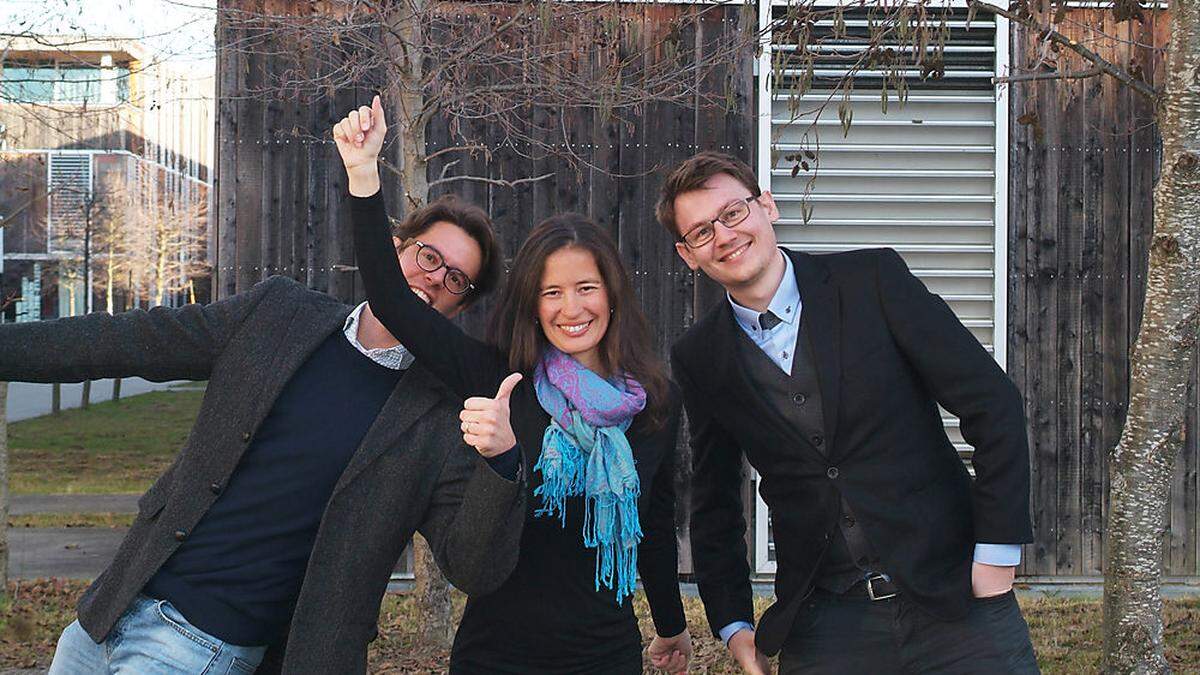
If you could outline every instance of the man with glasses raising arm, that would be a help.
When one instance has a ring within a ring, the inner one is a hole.
[[[816,256],[779,249],[772,224],[780,215],[770,193],[761,191],[749,166],[731,156],[705,152],[684,162],[665,180],[656,216],[675,238],[678,255],[724,287],[728,297],[697,322],[672,349],[673,373],[683,391],[693,450],[691,539],[696,577],[710,624],[748,674],[769,672],[766,656],[780,653],[781,673],[1036,673],[1037,666],[1026,625],[1011,589],[1023,542],[1030,542],[1028,449],[1021,397],[1012,382],[940,298],[929,292],[891,248]],[[769,507],[777,561],[776,598],[755,629],[745,541],[743,457],[759,472],[761,495]],[[960,417],[963,437],[974,447],[974,477],[969,475],[944,431],[938,404]]]
[[[367,643],[375,637],[380,602],[394,565],[415,530],[421,530],[449,581],[470,595],[498,588],[515,565],[524,516],[524,496],[518,450],[485,460],[462,442],[458,417],[461,403],[420,366],[374,316],[366,302],[352,308],[286,277],[271,277],[247,291],[215,303],[0,326],[0,380],[70,382],[108,377],[209,380],[199,416],[175,462],[139,501],[139,513],[109,568],[92,584],[78,605],[78,618],[61,634],[51,674],[261,672],[364,673]],[[398,228],[395,242],[405,280],[416,294],[443,314],[451,317],[496,285],[502,261],[488,216],[479,209],[448,197],[415,211]]]

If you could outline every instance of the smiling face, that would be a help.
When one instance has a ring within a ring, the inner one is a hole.
[[[592,254],[580,247],[566,246],[547,256],[541,280],[537,306],[538,322],[547,340],[560,351],[571,356],[593,372],[602,373],[600,345],[608,329],[611,309],[607,289],[600,271]]]
[[[773,262],[779,259],[776,238],[772,223],[780,215],[769,192],[764,193],[749,202],[749,214],[741,223],[731,228],[717,224],[714,239],[694,249],[681,242],[676,242],[676,250],[692,270],[700,269],[736,297],[739,291],[760,284],[768,274]],[[752,194],[742,183],[729,174],[719,173],[706,180],[701,188],[680,194],[674,198],[674,217],[680,237],[694,228],[715,219],[740,200],[744,200]]]
[[[456,268],[472,279],[478,278],[482,264],[482,251],[477,241],[461,228],[447,221],[438,221],[417,237],[421,242],[441,254],[445,264],[435,271],[426,271],[418,264],[417,257],[420,248],[414,242],[400,250],[398,255],[403,274],[411,290],[421,299],[447,317],[453,317],[463,309],[463,302],[469,294],[458,295],[450,292],[443,283],[448,268]],[[392,239],[398,248],[403,242],[397,238]]]

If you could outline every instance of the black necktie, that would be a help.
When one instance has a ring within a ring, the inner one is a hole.
[[[759,323],[763,331],[769,331],[783,321],[771,311],[767,311],[759,315]]]

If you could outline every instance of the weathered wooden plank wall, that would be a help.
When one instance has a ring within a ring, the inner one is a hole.
[[[1094,577],[1102,573],[1108,456],[1120,436],[1128,389],[1128,353],[1140,319],[1158,142],[1149,105],[1108,79],[1061,82],[1028,82],[1010,87],[1009,280],[1009,372],[1025,395],[1032,454],[1035,542],[1027,548],[1021,572],[1026,575]],[[510,257],[535,223],[556,211],[579,210],[589,214],[616,237],[663,351],[721,293],[714,285],[684,268],[655,222],[651,207],[666,166],[700,149],[719,148],[752,160],[754,156],[754,82],[748,58],[714,73],[701,85],[710,91],[729,91],[731,110],[653,105],[619,123],[592,114],[544,109],[529,112],[529,128],[563,128],[592,167],[579,172],[555,157],[527,157],[524,148],[503,147],[500,130],[468,125],[461,134],[487,138],[496,149],[490,157],[466,157],[461,163],[477,174],[505,180],[553,172],[553,179],[515,188],[460,182],[446,187],[490,210]],[[284,57],[249,57],[221,48],[218,74],[217,287],[220,297],[232,294],[271,274],[286,274],[349,301],[360,299],[362,287],[346,268],[355,264],[341,208],[345,199],[344,176],[326,131],[352,106],[369,102],[369,90],[344,91],[309,105],[281,98],[264,102],[244,95],[263,84]],[[1194,396],[1184,450],[1175,477],[1165,560],[1168,576],[1197,576],[1200,541],[1200,438]],[[1166,17],[1151,14],[1145,24],[1102,25],[1123,40],[1102,46],[1101,52],[1117,63],[1135,63],[1155,73],[1166,36]],[[738,8],[706,13],[682,37],[704,51],[736,26]],[[696,10],[687,6],[631,5],[627,11],[640,13],[648,37],[667,15]],[[444,120],[434,120],[429,137],[429,151],[455,144],[456,135]],[[1027,64],[1036,39],[1014,30],[1012,63]],[[464,326],[479,335],[491,304],[486,300],[463,319]],[[244,37],[219,24],[219,45],[234,44]],[[1093,9],[1072,12],[1080,24],[1098,21]],[[385,180],[390,203],[398,204],[399,185]],[[685,449],[678,484],[686,491],[688,462]],[[430,178],[438,176],[443,163],[434,162]]]
[[[1029,123],[1014,123],[1010,133],[1009,372],[1025,394],[1032,454],[1035,543],[1027,547],[1022,572],[1029,575],[1094,577],[1102,574],[1108,457],[1119,439],[1127,403],[1130,349],[1139,325],[1144,290],[1146,249],[1152,231],[1153,193],[1159,146],[1151,106],[1110,78],[1024,83],[1010,86],[1011,118]],[[1196,576],[1200,529],[1197,507],[1199,459],[1194,386],[1185,444],[1174,478],[1164,561],[1167,576]],[[1081,41],[1094,37],[1085,26],[1094,25],[1118,39],[1102,43],[1099,52],[1113,62],[1141,68],[1146,74],[1159,74],[1167,29],[1166,14],[1147,12],[1147,22],[1116,24],[1104,10],[1074,9],[1070,22]],[[1012,63],[1026,68],[1037,48],[1036,36],[1014,30]]]
[[[611,120],[589,110],[536,109],[528,112],[528,131],[553,144],[573,143],[573,151],[585,160],[582,171],[561,158],[503,144],[500,131],[475,124],[456,131],[441,117],[430,123],[428,152],[462,144],[463,137],[490,139],[493,150],[490,161],[483,156],[442,155],[430,163],[430,179],[438,178],[446,161],[459,160],[453,172],[468,169],[475,175],[509,180],[552,173],[552,178],[511,188],[480,182],[459,181],[433,188],[434,195],[451,191],[487,209],[495,220],[509,259],[535,224],[554,213],[571,210],[587,213],[615,236],[641,302],[657,334],[657,345],[662,355],[707,304],[721,297],[707,280],[700,282],[675,254],[672,240],[654,220],[653,207],[666,169],[702,149],[720,149],[753,161],[754,84],[749,54],[738,63],[710,73],[701,86],[729,98],[730,109],[659,104]],[[312,103],[246,94],[267,85],[273,72],[296,63],[285,51],[269,50],[276,55],[246,54],[231,48],[249,36],[225,22],[218,22],[218,128],[216,186],[217,252],[215,266],[217,298],[242,291],[271,274],[285,274],[348,302],[361,300],[361,283],[350,269],[355,263],[345,206],[345,177],[328,130],[352,107],[369,103],[372,92],[364,88],[338,92]],[[736,31],[741,8],[636,3],[622,10],[642,24],[642,38],[648,45],[679,16],[699,17],[681,33],[682,49],[705,55]],[[479,336],[493,299],[484,299],[462,318],[465,328]],[[394,209],[400,200],[398,182],[385,175],[385,195]],[[689,461],[684,447],[678,483],[685,503]],[[683,570],[690,570],[690,547],[682,546]],[[242,6],[234,0],[222,1],[222,6]],[[681,534],[686,511],[680,508]]]

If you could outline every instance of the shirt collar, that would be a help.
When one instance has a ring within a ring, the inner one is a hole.
[[[784,324],[792,324],[800,315],[800,295],[794,272],[793,264],[789,256],[784,254],[781,249],[780,253],[785,261],[785,272],[780,284],[768,306],[768,310],[774,313]],[[737,303],[727,291],[727,298],[733,310],[735,318],[740,326],[749,333],[756,334],[761,332],[759,321],[760,312],[745,307]]]
[[[362,312],[368,304],[364,301],[352,310],[346,319],[343,328],[343,333],[352,346],[376,363],[385,367],[395,370],[402,370],[407,368],[411,365],[413,358],[406,348],[401,344],[385,348],[367,348],[358,340],[358,326]]]

